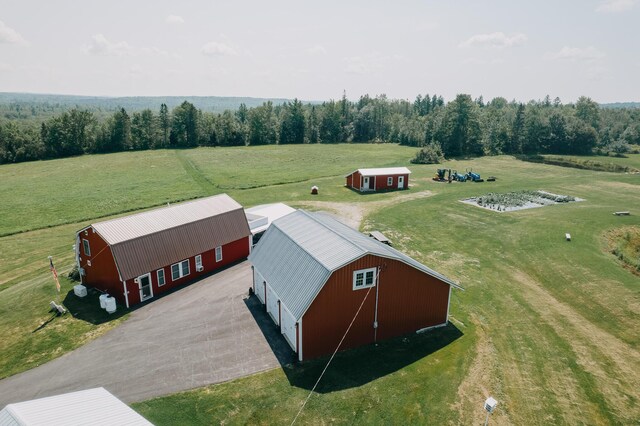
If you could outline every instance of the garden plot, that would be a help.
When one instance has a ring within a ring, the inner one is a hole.
[[[553,194],[545,191],[540,190],[536,191],[523,191],[504,193],[491,193],[480,196],[462,200],[460,200],[464,203],[495,211],[504,212],[533,208],[542,207],[549,205],[583,201],[582,199],[566,195]]]

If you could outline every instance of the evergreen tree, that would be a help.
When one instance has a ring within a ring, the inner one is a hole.
[[[167,147],[169,144],[170,120],[168,109],[166,104],[162,103],[160,107],[159,120],[160,128],[162,139],[161,147]]]

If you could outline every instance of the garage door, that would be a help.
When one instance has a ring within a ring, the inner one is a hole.
[[[264,304],[265,302],[264,281],[265,281],[261,274],[256,270],[254,268],[254,273],[255,293],[258,297],[260,301]]]
[[[270,315],[276,325],[279,325],[279,311],[278,300],[277,295],[273,291],[270,286],[267,285],[267,311]]]
[[[282,333],[293,350],[296,351],[296,322],[294,318],[287,310],[284,305],[281,305],[281,311],[282,323],[281,327]]]

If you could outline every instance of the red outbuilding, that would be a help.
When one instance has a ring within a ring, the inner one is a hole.
[[[447,278],[395,249],[363,234],[326,215],[299,210],[274,221],[250,254],[249,259],[253,266],[254,292],[301,361],[333,353],[349,327],[349,331],[339,349],[348,349],[409,333],[447,325],[451,288],[462,288]]]
[[[90,225],[77,233],[76,248],[76,258],[83,284],[91,286],[109,294],[128,307],[150,299],[227,265],[247,257],[251,249],[251,235],[243,207],[226,194],[214,196],[164,207]]]
[[[358,169],[346,176],[346,186],[360,192],[377,192],[408,189],[409,185],[409,176],[411,172],[407,167],[393,167],[391,168],[368,168]]]

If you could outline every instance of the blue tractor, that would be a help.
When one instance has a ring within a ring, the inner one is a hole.
[[[469,180],[475,182],[484,182],[484,178],[483,180],[480,176],[480,174],[476,173],[469,169],[466,175]]]
[[[452,179],[455,181],[462,182],[466,182],[466,181],[468,178],[467,174],[460,174],[456,171],[452,171],[454,172],[451,175]]]

